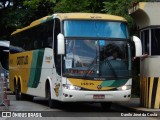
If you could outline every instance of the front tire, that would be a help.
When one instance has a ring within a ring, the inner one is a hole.
[[[51,99],[51,93],[50,86],[48,86],[47,90],[47,94],[48,104],[50,108],[55,108],[56,106],[56,101]]]

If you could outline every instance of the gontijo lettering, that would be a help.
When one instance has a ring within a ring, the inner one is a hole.
[[[23,65],[28,64],[28,56],[19,56],[21,57],[17,57],[17,65]]]

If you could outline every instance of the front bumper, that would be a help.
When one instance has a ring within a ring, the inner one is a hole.
[[[89,91],[73,90],[63,89],[61,100],[61,101],[66,102],[108,102],[113,101],[111,102],[122,101],[129,101],[131,96],[131,89],[123,91],[117,91],[119,90],[115,91]],[[103,98],[99,98],[97,99],[96,97],[96,100],[93,96],[96,95],[101,95],[99,96],[103,95],[105,97]]]

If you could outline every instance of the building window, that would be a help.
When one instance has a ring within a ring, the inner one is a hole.
[[[145,30],[141,32],[141,37],[142,43],[143,53],[145,53],[149,54],[149,30]]]
[[[151,55],[160,55],[160,29],[152,29],[151,32]]]

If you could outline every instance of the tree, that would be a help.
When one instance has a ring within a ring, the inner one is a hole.
[[[84,1],[78,0],[60,0],[56,5],[54,9],[54,11],[59,13],[60,12],[64,13],[73,12],[81,12],[79,11],[84,12],[88,12],[90,11],[86,8],[89,7],[89,0],[82,0]]]
[[[49,14],[52,14],[53,13],[53,9],[55,5],[56,1],[57,0],[28,0],[30,1],[26,0],[23,2],[23,4],[27,9],[29,12],[29,14],[32,14],[29,16],[35,18],[33,19],[38,18],[40,18],[45,16]]]
[[[9,36],[9,34],[12,30],[11,31],[12,27],[11,27],[12,25],[11,24],[13,23],[14,19],[15,16],[12,16],[13,11],[11,10],[13,6],[13,1],[9,0],[0,0],[0,29],[1,27],[0,32],[0,39],[9,39],[5,36]]]
[[[101,10],[103,6],[103,2],[106,0],[59,0],[59,1],[54,8],[54,11],[57,12],[67,13],[70,12],[89,12],[93,13],[98,12],[102,12]]]
[[[63,12],[61,13],[74,12],[81,12],[100,13],[113,14],[125,17],[128,20],[129,24],[129,28],[131,28],[131,32],[135,30],[135,24],[133,20],[128,14],[128,9],[130,6],[132,1],[133,2],[139,2],[140,0],[4,0],[0,0],[0,39],[4,38],[5,39],[9,39],[10,34],[15,30],[23,27],[30,24],[33,21],[40,18],[54,13],[58,13]],[[148,1],[146,0],[142,0],[140,1]]]
[[[19,28],[21,28],[25,26],[30,24],[33,21],[40,18],[52,13],[53,13],[53,9],[55,5],[56,1],[54,0],[0,0],[0,35],[0,39],[9,39],[10,34],[15,30]]]

